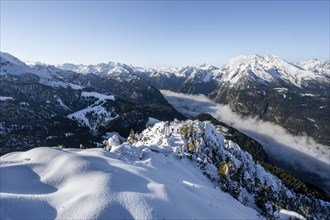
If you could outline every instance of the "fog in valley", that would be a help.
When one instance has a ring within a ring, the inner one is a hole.
[[[330,189],[330,176],[329,147],[320,144],[316,142],[311,138],[306,136],[294,136],[280,126],[273,123],[263,121],[256,118],[246,117],[243,118],[234,112],[227,106],[216,103],[202,95],[190,95],[163,90],[161,91],[170,104],[171,104],[180,112],[189,117],[194,117],[201,113],[208,113],[217,119],[237,129],[243,133],[257,140],[264,148],[273,163],[280,167],[284,168],[291,172],[298,177],[306,181],[314,184],[324,189]]]

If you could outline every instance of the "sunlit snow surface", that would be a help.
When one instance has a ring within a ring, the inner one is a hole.
[[[291,219],[300,220],[304,220],[305,218],[299,214],[295,212],[290,211],[283,209],[282,209],[279,211],[274,213],[274,216],[279,219],[282,220],[293,220]]]
[[[195,163],[187,159],[180,160],[168,151],[158,153],[146,150],[141,158],[140,148],[127,145],[120,145],[110,152],[100,149],[79,150],[75,149],[47,148],[38,148],[22,153],[12,153],[1,157],[1,178],[0,219],[7,219],[108,219],[208,219],[258,219],[256,211],[243,205],[214,186],[201,172]],[[180,140],[176,141],[172,144],[180,144]]]
[[[259,120],[255,118],[241,117],[235,113],[227,106],[215,103],[203,95],[189,95],[162,90],[162,93],[170,104],[174,106],[179,112],[189,116],[196,116],[201,113],[208,113],[227,124],[232,126],[251,137],[255,139],[262,144],[266,152],[277,165],[281,167],[289,170],[299,177],[320,187],[329,192],[330,186],[330,180],[329,171],[330,173],[329,147],[316,143],[312,138],[304,136],[293,136],[281,127],[272,123]]]

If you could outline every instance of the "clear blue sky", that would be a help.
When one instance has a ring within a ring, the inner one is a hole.
[[[51,64],[57,64],[66,62],[87,64],[113,61],[147,67],[152,66],[175,66],[196,65],[204,63],[220,66],[226,62],[232,57],[244,54],[277,55],[291,62],[314,58],[329,59],[329,0],[323,1],[172,1],[153,2],[149,1],[8,1],[1,0],[1,51],[10,53],[23,61],[39,61]]]

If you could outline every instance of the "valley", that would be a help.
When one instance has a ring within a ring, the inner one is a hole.
[[[278,125],[263,121],[256,118],[248,117],[243,117],[232,111],[228,106],[224,105],[218,104],[204,96],[200,95],[190,95],[162,90],[162,93],[171,105],[187,117],[194,118],[200,114],[206,113],[210,114],[219,120],[237,129],[243,133],[256,140],[260,143],[271,161],[277,166],[289,171],[298,177],[327,191],[330,186],[329,184],[330,180],[328,175],[330,162],[329,159],[329,147],[318,143],[306,136],[294,136]]]

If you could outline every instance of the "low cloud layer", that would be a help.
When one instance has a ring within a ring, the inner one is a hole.
[[[172,104],[177,110],[186,115],[193,117],[201,113],[208,113],[223,122],[237,129],[255,139],[262,144],[266,152],[275,164],[292,172],[299,177],[324,189],[330,189],[330,160],[329,147],[320,144],[311,138],[306,136],[294,136],[278,125],[253,118],[245,117],[244,118],[233,112],[228,106],[217,104],[202,95],[189,95],[167,91],[161,91],[170,104]]]

